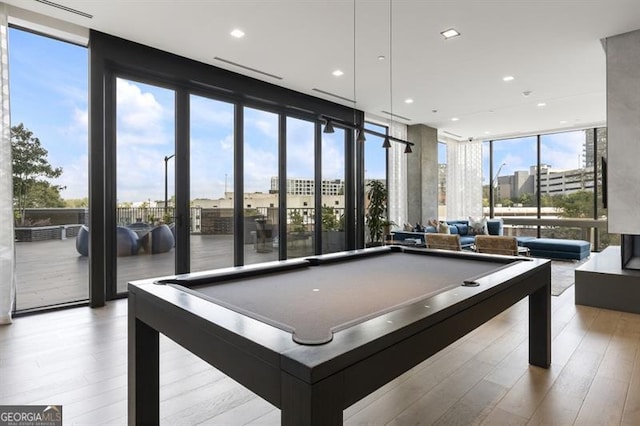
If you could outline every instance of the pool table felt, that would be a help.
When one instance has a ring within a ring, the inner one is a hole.
[[[505,264],[476,260],[462,260],[443,257],[427,257],[396,253],[391,253],[383,256],[374,256],[341,262],[306,267],[282,272],[195,286],[187,286],[187,291],[223,306],[292,333],[294,341],[301,344],[321,344],[331,341],[334,332],[459,286],[466,280],[471,280],[503,268]]]

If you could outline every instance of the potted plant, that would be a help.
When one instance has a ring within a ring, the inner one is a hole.
[[[323,204],[321,212],[323,237],[322,237],[323,253],[327,253],[345,250],[344,219],[344,215],[339,215],[338,211],[332,207]]]
[[[391,226],[396,224],[387,219],[387,205],[388,199],[387,190],[383,182],[378,180],[371,180],[367,185],[369,188],[367,192],[368,206],[368,211],[366,215],[366,224],[369,230],[370,246],[382,244],[382,239],[384,235],[388,235]]]

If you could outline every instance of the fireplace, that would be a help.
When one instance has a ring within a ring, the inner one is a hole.
[[[640,235],[621,234],[621,251],[622,269],[629,269],[640,270]]]

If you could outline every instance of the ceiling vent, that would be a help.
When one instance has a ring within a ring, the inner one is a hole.
[[[279,80],[283,80],[283,77],[282,77],[269,73],[250,67],[242,65],[238,63],[231,61],[218,57],[214,57],[215,60],[231,65],[237,67],[253,72],[272,78]]]
[[[381,112],[384,114],[391,116],[393,118],[398,118],[407,121],[411,121],[411,119],[406,117],[402,116],[386,111],[382,110]]]
[[[93,18],[93,15],[62,5],[46,0],[35,0],[35,1],[43,4],[49,6],[57,8],[86,18],[91,19]]]
[[[325,95],[331,96],[335,98],[343,100],[353,104],[355,104],[355,101],[352,99],[347,98],[330,92],[325,91],[321,89],[315,88],[312,89],[312,90]]]

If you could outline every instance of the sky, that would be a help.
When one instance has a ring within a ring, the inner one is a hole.
[[[63,175],[53,183],[66,187],[61,193],[63,199],[85,198],[88,192],[88,49],[11,28],[9,33],[11,126],[22,123],[37,136],[48,153],[48,159],[53,167],[62,167]],[[174,193],[175,158],[170,158],[175,152],[174,91],[125,79],[117,79],[117,115],[117,198],[119,203],[128,202],[135,203],[164,200],[165,163],[167,167],[167,190],[169,199]],[[234,182],[233,161],[234,155],[233,104],[193,95],[190,100],[191,156],[191,198],[223,198],[225,190],[232,191]],[[272,177],[278,173],[278,115],[246,107],[244,115],[244,171],[245,192],[269,192]],[[314,178],[314,123],[288,117],[287,122],[287,177]],[[337,128],[335,134],[323,134],[322,177],[328,179],[344,179],[344,131]],[[367,177],[385,178],[384,151],[378,138],[371,137],[370,145],[376,150],[366,150]]]
[[[48,159],[53,167],[63,167],[63,175],[55,183],[66,187],[62,194],[63,198],[81,198],[87,196],[88,177],[87,173],[88,151],[87,139],[88,107],[87,72],[88,62],[87,49],[49,39],[14,29],[9,29],[9,64],[11,119],[12,127],[21,123],[39,138],[44,148],[48,150]]]

